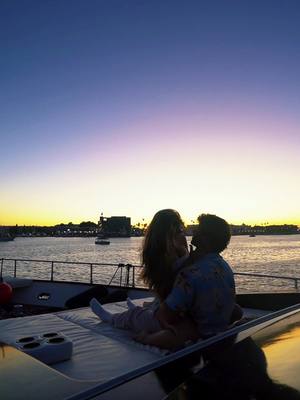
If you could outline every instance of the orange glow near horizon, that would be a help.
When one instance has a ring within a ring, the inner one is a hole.
[[[16,225],[23,226],[21,225],[34,226],[53,226],[62,223],[66,224],[70,222],[74,224],[78,224],[84,221],[90,221],[96,223],[98,223],[100,215],[100,210],[97,216],[87,214],[79,216],[74,214],[71,217],[69,213],[58,212],[52,215],[51,212],[47,212],[41,209],[41,215],[37,215],[37,210],[28,210],[29,212],[22,213],[22,211],[18,212],[14,208],[11,213],[4,216],[0,215],[0,226],[12,226]],[[286,224],[297,225],[300,229],[300,219],[289,217],[285,218],[279,219],[268,219],[268,222],[262,219],[254,220],[256,219],[247,220],[247,218],[239,220],[225,218],[231,225],[240,225],[244,224],[252,226],[259,225],[281,225]],[[111,214],[105,214],[105,216],[109,217],[114,215],[131,217],[132,226],[138,223],[145,223],[149,224],[152,218],[151,216],[146,216],[136,217],[124,212],[118,212]],[[197,218],[200,213],[205,212],[216,214],[222,217],[224,216],[210,210],[202,210],[193,217],[183,216],[183,220],[185,225],[197,224]]]
[[[144,122],[131,127],[131,139],[116,136],[105,150],[97,138],[89,144],[89,148],[82,148],[84,158],[75,157],[59,160],[55,164],[45,161],[41,168],[34,167],[29,171],[11,173],[11,176],[2,178],[6,189],[0,200],[0,225],[51,225],[71,222],[76,223],[89,220],[97,222],[102,211],[106,216],[117,215],[125,215],[131,217],[133,223],[144,221],[149,222],[157,211],[164,208],[173,208],[178,210],[187,224],[196,219],[200,213],[209,213],[219,215],[232,224],[260,225],[264,223],[273,224],[293,224],[300,225],[300,214],[299,210],[300,194],[297,183],[297,148],[290,147],[286,149],[280,139],[259,138],[265,133],[257,125],[250,128],[246,126],[247,120],[231,127],[227,137],[223,127],[227,120],[202,123],[196,120],[184,127],[185,119],[178,118],[177,128],[174,121],[169,127],[165,121],[156,127],[155,141],[149,127]],[[114,152],[114,148],[124,148],[125,152]],[[205,138],[196,134],[204,130],[206,133]],[[251,137],[251,129],[255,129],[257,136]],[[129,140],[125,150],[125,140]],[[89,153],[88,162],[85,156]]]

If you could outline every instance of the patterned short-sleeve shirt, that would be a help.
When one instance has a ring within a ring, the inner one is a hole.
[[[195,262],[194,264],[184,268],[179,272],[172,290],[165,302],[171,309],[189,315],[197,324],[200,336],[207,336],[215,334],[224,330],[228,327],[233,309],[235,304],[235,285],[232,270],[225,260],[217,253],[209,253]]]

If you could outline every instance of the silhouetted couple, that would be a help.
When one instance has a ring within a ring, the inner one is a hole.
[[[143,242],[142,261],[142,279],[149,289],[153,291],[156,297],[154,301],[143,306],[135,306],[132,301],[128,299],[128,310],[122,313],[112,314],[105,310],[96,299],[92,299],[90,304],[93,311],[102,321],[107,322],[118,328],[128,329],[134,332],[136,341],[162,348],[172,350],[182,347],[186,343],[209,337],[227,329],[233,321],[240,318],[242,314],[235,301],[235,286],[233,273],[230,267],[220,254],[227,246],[231,237],[229,224],[223,219],[211,214],[203,214],[198,217],[198,224],[194,232],[191,243],[196,249],[191,248],[189,253],[184,230],[184,225],[178,211],[166,209],[156,213],[148,228]]]

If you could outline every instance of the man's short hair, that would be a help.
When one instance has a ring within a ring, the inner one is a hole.
[[[201,214],[198,218],[199,225],[196,229],[192,242],[197,248],[197,243],[204,243],[208,246],[210,251],[220,253],[226,248],[229,243],[231,236],[230,227],[228,223],[223,219],[215,215],[209,214]]]

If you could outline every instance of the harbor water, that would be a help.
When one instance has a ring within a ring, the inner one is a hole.
[[[110,238],[110,245],[95,245],[95,238],[28,237],[18,237],[12,242],[0,242],[0,259],[4,258],[53,261],[115,264],[122,263],[127,264],[140,265],[143,238],[139,237],[125,238]],[[234,272],[246,272],[281,276],[300,277],[300,235],[275,235],[273,236],[258,236],[254,237],[242,236],[233,236],[229,245],[222,255],[230,264]],[[68,264],[56,264],[55,269],[55,279],[60,280],[89,281],[89,264],[84,265]],[[32,278],[49,279],[49,264],[37,263],[23,263],[18,264],[18,276],[27,276]],[[294,282],[284,280],[280,281],[267,278],[259,282],[259,289],[270,290],[273,286],[280,289],[293,289]],[[99,266],[94,269],[94,282],[99,282],[107,283],[114,271],[115,267]],[[236,276],[237,286],[245,290],[253,290],[258,288],[256,279],[245,276]],[[5,261],[2,266],[4,275],[13,275],[13,262]],[[192,239],[188,237],[188,242]]]

